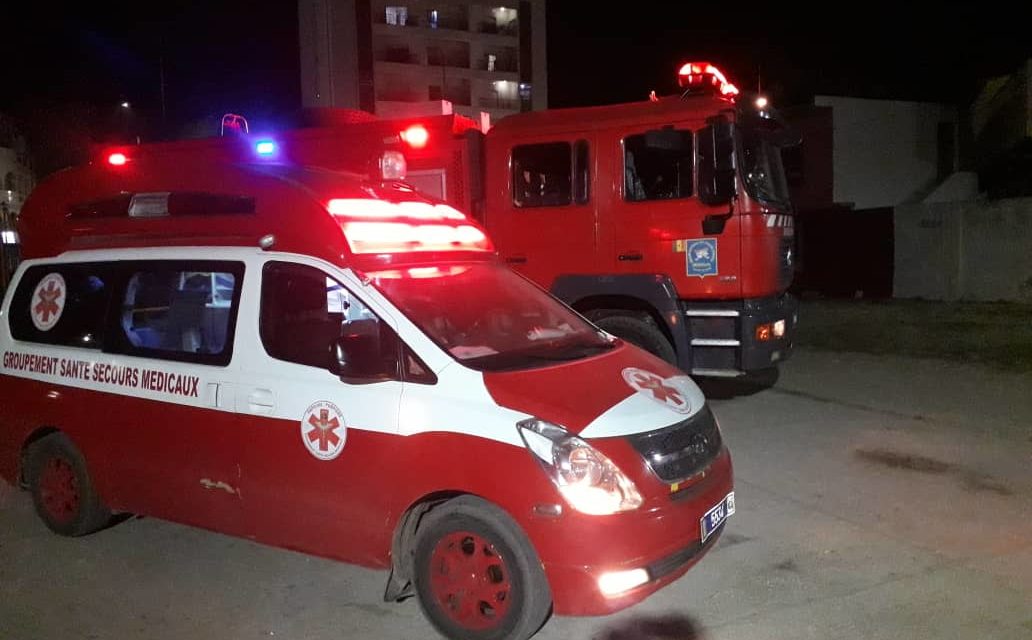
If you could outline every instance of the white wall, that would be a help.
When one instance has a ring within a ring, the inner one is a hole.
[[[816,106],[830,106],[833,111],[833,196],[836,203],[852,203],[856,209],[891,207],[904,203],[919,201],[936,186],[938,175],[938,125],[943,122],[957,123],[956,107],[932,103],[874,100],[843,97],[815,96]],[[958,138],[955,127],[953,144],[956,150]]]
[[[895,208],[895,240],[894,296],[944,300],[1011,300],[1032,301],[1032,198],[905,205]]]

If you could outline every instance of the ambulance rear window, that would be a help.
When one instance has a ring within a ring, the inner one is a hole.
[[[10,307],[10,328],[14,339],[30,342],[95,349],[102,349],[111,289],[111,272],[107,265],[95,264],[68,264],[64,265],[40,265],[29,268],[21,279]]]

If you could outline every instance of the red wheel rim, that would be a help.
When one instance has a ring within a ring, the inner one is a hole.
[[[512,586],[508,570],[503,559],[493,544],[477,534],[463,531],[451,533],[439,540],[431,555],[430,578],[431,591],[438,606],[453,621],[468,629],[481,630],[496,626],[504,619],[510,606]]]
[[[39,485],[43,506],[52,519],[59,523],[67,523],[74,519],[78,512],[80,496],[78,482],[74,469],[69,461],[60,457],[52,457],[46,461],[39,478]]]

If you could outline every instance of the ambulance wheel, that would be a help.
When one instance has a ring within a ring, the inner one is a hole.
[[[538,556],[519,526],[502,510],[480,499],[470,496],[462,496],[443,504],[429,512],[418,531],[415,546],[415,586],[423,612],[438,631],[448,638],[466,640],[524,640],[535,634],[544,624],[551,612],[551,593]]]
[[[670,342],[660,329],[653,323],[643,318],[625,315],[609,315],[594,321],[598,326],[607,332],[633,344],[672,364],[677,364],[676,352]]]
[[[28,452],[26,460],[26,475],[37,513],[47,527],[57,534],[74,537],[91,533],[103,527],[110,521],[111,513],[101,502],[88,475],[84,458],[80,452],[64,434],[54,433],[33,444]]]

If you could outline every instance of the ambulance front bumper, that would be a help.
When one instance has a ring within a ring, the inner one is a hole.
[[[568,512],[549,530],[545,526],[534,536],[553,594],[555,614],[563,615],[606,615],[636,604],[683,575],[713,547],[727,524],[722,524],[703,539],[700,521],[714,505],[721,504],[733,490],[731,457],[725,448],[695,484],[674,494],[659,496],[649,500],[638,510],[612,516],[589,516]]]

